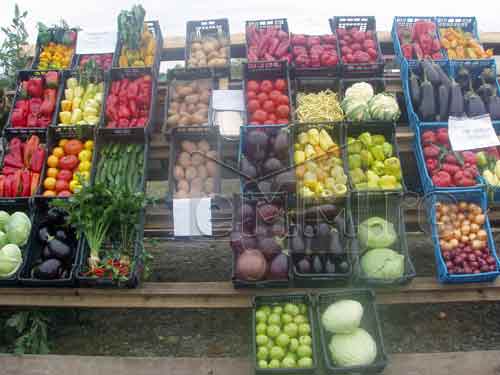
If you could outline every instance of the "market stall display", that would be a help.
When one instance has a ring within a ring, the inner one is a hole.
[[[61,24],[48,27],[42,23],[38,23],[38,34],[34,62],[33,60],[32,69],[45,70],[59,70],[68,69],[72,66],[77,40],[78,30],[74,28],[70,28],[63,20]]]

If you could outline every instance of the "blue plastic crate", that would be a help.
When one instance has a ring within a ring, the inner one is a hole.
[[[423,20],[433,22],[436,26],[436,32],[438,40],[440,40],[435,17],[427,16],[394,16],[393,23],[391,31],[391,35],[396,56],[397,60],[400,64],[404,61],[419,61],[417,60],[408,60],[404,57],[399,39],[397,32],[398,26],[412,26],[415,22]],[[441,52],[444,57],[442,60],[432,60],[435,61],[447,61],[446,52],[442,47]]]
[[[439,237],[437,229],[436,216],[436,202],[443,202],[464,201],[476,203],[480,205],[485,213],[488,207],[485,193],[471,189],[469,190],[465,189],[460,192],[444,191],[440,194],[435,194],[431,196],[431,204],[430,211],[432,238],[433,239],[437,269],[437,277],[440,283],[457,283],[480,282],[487,282],[494,281],[500,273],[500,263],[496,253],[495,242],[492,234],[488,216],[486,216],[484,227],[487,233],[488,239],[488,246],[492,255],[496,261],[496,271],[478,274],[449,274],[444,259],[441,253],[439,242]]]
[[[442,28],[459,28],[466,32],[472,33],[474,38],[479,41],[479,36],[477,26],[477,22],[475,17],[466,17],[444,16],[439,16],[434,18],[438,28],[439,37],[441,37],[439,30]]]
[[[413,144],[415,156],[417,161],[417,165],[423,189],[425,193],[438,192],[454,192],[458,193],[464,191],[476,191],[485,192],[485,186],[481,177],[476,178],[478,183],[475,187],[435,187],[426,168],[422,145],[421,142],[421,133],[426,130],[435,130],[444,126],[439,124],[423,123],[416,130],[414,142]],[[445,127],[447,127],[446,123]]]

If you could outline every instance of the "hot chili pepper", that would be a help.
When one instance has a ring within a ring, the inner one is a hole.
[[[27,126],[30,127],[37,127],[38,123],[38,119],[36,114],[29,114],[27,118]]]
[[[438,146],[432,144],[425,146],[423,149],[424,156],[427,158],[437,158],[440,154],[440,150]]]
[[[20,169],[24,167],[23,163],[15,158],[10,152],[9,154],[5,155],[3,164],[6,166],[18,169]]]
[[[440,187],[447,187],[451,186],[452,182],[452,179],[449,173],[445,171],[439,171],[432,176],[432,181],[435,186]]]
[[[0,197],[4,197],[4,184],[5,176],[1,175],[0,176]]]
[[[6,197],[11,197],[11,184],[12,176],[10,175],[6,176],[5,175],[4,181],[3,192],[3,196]]]
[[[30,191],[31,195],[33,195],[36,193],[40,179],[40,174],[38,173],[33,173],[31,174]]]
[[[127,88],[127,98],[130,99],[135,99],[138,95],[139,91],[139,87],[136,81],[134,81],[130,83]]]
[[[17,169],[9,166],[3,166],[1,174],[4,175],[9,175],[14,174]]]
[[[128,128],[129,126],[129,120],[126,118],[120,118],[118,122],[118,126],[116,127],[121,128]]]
[[[24,149],[24,155],[23,162],[24,160],[24,165],[27,169],[29,167],[31,163],[32,157],[36,150],[38,149],[40,141],[39,137],[35,135],[31,135],[28,139],[25,144]]]
[[[27,113],[25,112],[21,109],[15,108],[12,113],[11,119],[11,123],[13,127],[26,127],[27,123]]]
[[[118,116],[121,120],[122,118],[126,119],[129,119],[131,115],[131,113],[129,109],[128,109],[126,105],[121,105],[119,108]]]
[[[23,197],[27,197],[31,195],[30,188],[31,179],[30,178],[30,173],[27,169],[23,170],[21,176],[22,188],[20,188],[21,193],[19,194]]]
[[[52,114],[55,108],[56,100],[56,90],[54,89],[48,89],[44,90],[44,99],[42,104],[40,108],[40,113],[47,116],[53,115]]]
[[[22,192],[22,171],[19,169],[12,175],[11,188],[12,197],[17,197],[18,195],[19,197]]]

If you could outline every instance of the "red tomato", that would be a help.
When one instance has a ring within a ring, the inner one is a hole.
[[[275,110],[275,105],[273,101],[272,100],[268,100],[263,103],[262,109],[268,113],[273,113]]]
[[[287,95],[280,95],[279,99],[277,104],[281,104],[288,105],[289,103],[289,99]]]
[[[275,124],[275,122],[271,120],[266,120],[264,123],[264,125],[271,125]]]
[[[273,123],[275,123],[277,119],[276,115],[273,113],[269,114],[268,115],[268,120],[273,121]]]
[[[260,103],[258,100],[254,99],[248,101],[248,111],[251,113],[255,112],[256,110],[260,109]]]
[[[273,89],[273,85],[271,81],[269,80],[263,80],[260,85],[260,90],[261,92],[270,93],[272,90]]]
[[[60,191],[57,196],[60,197],[69,197],[71,196],[71,192],[67,190],[62,190],[64,191]]]
[[[267,120],[267,113],[264,111],[259,109],[253,113],[252,120],[257,122],[262,123]]]
[[[58,193],[65,190],[69,190],[69,186],[68,181],[62,180],[57,180],[56,183],[55,188]]]
[[[277,90],[281,92],[285,92],[286,90],[286,81],[283,79],[277,79],[274,84],[276,90]]]
[[[79,161],[76,155],[67,155],[59,159],[59,163],[58,166],[63,169],[73,170],[74,168],[78,166]]]
[[[73,172],[69,170],[65,169],[63,169],[59,171],[57,175],[57,180],[71,181],[69,180],[71,180],[73,176]]]
[[[254,80],[251,80],[247,82],[247,91],[255,91],[255,92],[259,91],[259,86],[258,82]]]
[[[268,101],[268,95],[266,93],[262,92],[258,94],[257,98],[262,105],[267,99]]]
[[[269,94],[269,99],[273,101],[276,105],[278,101],[280,96],[282,95],[280,91],[274,90]]]
[[[287,105],[279,105],[276,110],[276,115],[281,119],[288,119],[289,111],[289,106]]]
[[[254,91],[247,91],[247,100],[255,99],[257,96],[256,92]]]

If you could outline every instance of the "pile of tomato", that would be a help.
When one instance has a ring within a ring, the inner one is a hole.
[[[92,140],[83,141],[76,139],[62,139],[58,141],[57,146],[53,148],[47,160],[47,165],[46,176],[43,182],[44,191],[42,196],[52,197],[56,196],[61,197],[68,197],[80,189],[83,183],[90,181],[90,176],[94,144]]]
[[[290,115],[290,106],[286,80],[282,79],[273,80],[263,80],[261,81],[251,80],[247,82],[247,106],[248,116],[251,125],[261,125],[284,124],[288,124]]]

